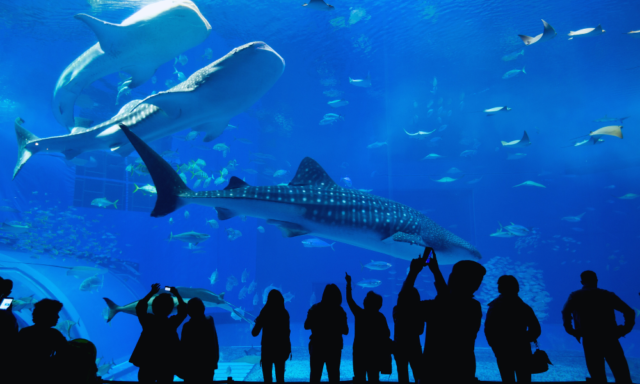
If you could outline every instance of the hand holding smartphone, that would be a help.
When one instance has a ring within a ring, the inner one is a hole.
[[[171,292],[171,287],[167,286],[165,286],[165,291],[170,292]]]
[[[12,303],[13,299],[14,298],[7,297],[1,300],[3,301],[0,304],[0,310],[8,310]]]

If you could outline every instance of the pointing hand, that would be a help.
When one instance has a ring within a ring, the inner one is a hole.
[[[350,275],[349,274],[345,272],[345,279],[347,283],[347,284],[351,284],[352,279]]]

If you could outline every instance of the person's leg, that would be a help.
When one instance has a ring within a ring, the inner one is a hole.
[[[138,382],[142,383],[146,383],[155,382],[155,380],[152,376],[150,371],[146,368],[144,367],[140,367],[138,373]]]
[[[328,376],[330,382],[340,382],[340,375],[341,349],[336,351],[331,351],[326,354],[326,361]]]
[[[496,356],[497,363],[501,378],[502,383],[516,383],[515,376],[515,371],[513,362],[511,358],[507,356],[500,355],[500,357]]]
[[[310,362],[310,382],[315,383],[320,382],[324,365],[324,357],[321,351],[315,350],[311,347],[311,343],[309,344]]]
[[[600,383],[606,382],[605,360],[604,355],[602,341],[594,338],[583,338],[583,348],[585,356],[586,365],[592,380],[595,382]]]
[[[616,383],[622,383],[626,384],[631,382],[630,372],[627,360],[619,340],[614,339],[603,345],[605,359],[608,364],[614,376]]]
[[[366,371],[368,381],[371,382],[379,382],[379,373],[378,367],[371,367]]]
[[[263,380],[265,383],[269,383],[273,382],[272,375],[273,362],[271,361],[263,360],[262,359],[261,364],[263,375]]]
[[[409,383],[409,374],[408,369],[409,361],[405,357],[396,355],[395,358],[397,374],[398,374],[398,383]],[[412,370],[414,370],[414,379],[415,377],[415,369],[412,363]]]
[[[366,381],[366,372],[367,374],[366,368],[367,360],[363,359],[361,354],[355,351],[354,350],[352,359],[353,369],[354,375],[353,380],[357,382],[362,382]]]
[[[285,368],[286,358],[285,360],[279,361],[274,363],[275,367],[276,378],[276,382],[281,383],[285,382],[284,381],[285,373]]]

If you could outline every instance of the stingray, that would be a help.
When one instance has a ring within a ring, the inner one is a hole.
[[[502,146],[509,147],[525,147],[531,145],[528,135],[526,131],[524,131],[524,133],[521,139],[519,140],[514,140],[509,142],[503,141],[501,141],[502,145]]]
[[[65,269],[67,269],[67,276],[72,276],[78,278],[83,278],[83,279],[107,273],[108,269],[96,267],[80,266],[71,267],[46,264],[33,263],[19,262],[3,261],[3,263],[16,263],[30,265],[44,266]]]
[[[525,45],[531,45],[535,43],[544,41],[549,40],[555,37],[557,33],[555,31],[552,26],[547,23],[546,21],[542,20],[544,27],[544,32],[534,37],[529,36],[525,35],[519,35]]]
[[[409,136],[418,138],[422,138],[435,132],[437,130],[430,131],[432,132],[419,131],[415,133],[410,133],[404,129],[405,133]]]
[[[328,11],[329,10],[333,10],[335,7],[326,3],[325,1],[321,0],[309,0],[309,3],[303,4],[303,6],[313,9],[320,10],[324,10]]]
[[[570,36],[569,40],[571,40],[575,37],[583,37],[596,36],[601,34],[605,32],[606,31],[602,29],[601,25],[596,26],[598,27],[592,28],[586,28],[576,31],[572,31],[567,35]]]
[[[458,178],[452,178],[447,176],[437,180],[433,180],[433,181],[443,183],[448,183],[456,181],[465,176],[463,175]]]
[[[532,181],[526,181],[522,183],[514,186],[512,187],[528,186],[544,188],[547,188],[543,185]]]
[[[620,125],[614,125],[612,126],[607,126],[599,129],[595,131],[590,132],[589,136],[590,136],[597,139],[604,135],[613,136],[617,137],[621,139],[623,138],[623,135],[621,129],[624,127]]]

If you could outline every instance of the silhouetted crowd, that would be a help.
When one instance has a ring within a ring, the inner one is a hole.
[[[345,274],[347,303],[355,321],[353,352],[353,380],[378,382],[380,374],[392,374],[392,354],[396,362],[399,382],[409,382],[409,364],[415,381],[434,383],[466,383],[476,381],[475,340],[481,327],[482,313],[481,305],[473,296],[480,286],[486,272],[483,266],[473,261],[460,261],[454,265],[447,282],[441,274],[434,250],[427,247],[423,255],[413,260],[393,310],[394,336],[392,341],[386,317],[380,312],[384,299],[372,291],[368,292],[361,307],[353,300],[351,276]],[[148,294],[136,304],[136,312],[143,331],[129,361],[139,368],[139,382],[171,382],[176,374],[187,382],[212,382],[219,358],[218,338],[213,318],[205,315],[205,306],[200,298],[192,298],[186,304],[175,287],[160,294],[160,284],[154,284]],[[64,372],[65,383],[90,383],[96,380],[96,348],[90,341],[82,339],[68,340],[55,328],[63,303],[43,298],[33,309],[33,325],[20,330],[10,307],[0,311],[0,330],[2,334],[0,357],[4,382],[48,382],[58,372]],[[571,293],[562,311],[565,331],[582,343],[591,382],[606,382],[605,361],[609,365],[617,383],[631,383],[629,367],[619,340],[634,328],[635,311],[613,293],[597,287],[597,276],[592,270],[581,273],[582,289]],[[514,276],[504,275],[498,279],[499,296],[489,304],[484,329],[487,340],[495,355],[502,382],[531,382],[531,374],[545,371],[549,359],[540,349],[533,353],[531,345],[541,336],[541,327],[532,308],[519,297],[519,282]],[[342,293],[336,284],[328,284],[320,301],[309,309],[303,328],[311,331],[309,346],[310,362],[310,382],[320,382],[325,365],[330,383],[340,381],[340,366],[344,336],[349,333],[347,314],[342,307]],[[281,291],[271,290],[251,332],[255,338],[262,332],[261,365],[265,382],[271,382],[274,367],[277,382],[284,382],[286,361],[291,358],[290,319]],[[433,273],[437,295],[433,300],[422,300],[414,282],[425,266]],[[10,296],[14,283],[0,278],[0,301]],[[617,325],[615,311],[622,312],[624,325]],[[181,338],[177,331],[188,315],[190,319],[183,325]],[[426,328],[424,348],[419,340]]]

